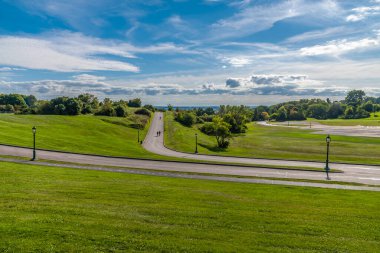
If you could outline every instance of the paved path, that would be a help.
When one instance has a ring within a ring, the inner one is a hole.
[[[222,156],[218,156],[183,153],[169,149],[164,146],[164,119],[163,113],[157,112],[154,116],[149,130],[143,145],[148,151],[165,156],[178,157],[198,160],[233,163],[248,164],[256,164],[282,166],[318,167],[323,168],[325,163],[315,162],[295,161],[264,159],[245,158]],[[344,174],[335,174],[332,176],[334,180],[356,182],[371,184],[380,184],[380,166],[362,165],[340,164],[331,163],[332,168],[344,171]],[[297,178],[300,176],[314,179],[323,177],[323,173],[316,173],[321,175],[316,176],[315,172],[301,172],[287,171],[285,175],[284,170],[275,170],[267,174],[270,178],[269,174],[273,175],[273,173],[286,178],[292,177]],[[161,131],[161,135],[157,136],[157,131]],[[260,169],[262,170],[269,171],[266,169]]]
[[[122,158],[106,157],[91,155],[87,155],[37,150],[37,157],[40,159],[55,161],[75,163],[86,165],[107,166],[115,166],[142,169],[161,171],[184,172],[225,175],[277,178],[289,178],[315,180],[325,180],[325,173],[321,172],[274,169],[261,168],[238,166],[189,163],[161,161]],[[331,174],[331,179],[335,181],[353,182],[376,185],[380,185],[380,167],[371,166],[350,166],[345,169],[345,173],[337,173]],[[31,157],[33,150],[26,148],[12,147],[0,145],[0,154],[5,155],[25,157]],[[342,170],[344,165],[340,165]],[[352,169],[354,167],[357,169]]]
[[[276,122],[276,124],[272,124],[265,121],[262,121],[257,123],[264,126],[279,127],[289,127],[293,128],[313,130],[315,134],[321,134],[328,135],[326,134],[336,135],[349,136],[372,137],[380,137],[380,126],[363,126],[359,125],[353,126],[341,126],[325,125],[318,122],[313,122],[310,128],[310,122],[306,121],[302,121],[290,122],[290,125],[288,125],[288,122]]]
[[[370,191],[375,191],[380,192],[380,187],[356,186],[349,185],[331,184],[318,183],[306,182],[297,182],[277,180],[260,179],[246,178],[242,178],[219,176],[214,176],[194,174],[185,174],[181,173],[165,172],[144,170],[140,170],[124,168],[112,168],[106,167],[78,165],[68,164],[58,164],[50,162],[30,161],[21,160],[5,158],[0,158],[0,161],[9,162],[13,162],[23,164],[29,164],[46,166],[78,169],[102,171],[124,173],[144,175],[159,176],[177,178],[197,179],[229,182],[248,183],[263,184],[282,185],[293,186],[314,187],[318,188],[341,189],[347,190]]]

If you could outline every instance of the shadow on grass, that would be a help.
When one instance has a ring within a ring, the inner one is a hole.
[[[209,150],[209,151],[216,152],[225,152],[227,151],[226,148],[221,148],[217,146],[213,145],[213,146],[201,143],[198,143],[198,145]]]

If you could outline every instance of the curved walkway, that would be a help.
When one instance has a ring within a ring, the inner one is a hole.
[[[284,160],[266,159],[245,158],[224,156],[205,155],[185,153],[176,151],[169,149],[164,146],[164,116],[162,112],[156,112],[151,123],[151,126],[145,139],[143,144],[144,148],[153,153],[154,153],[166,156],[186,158],[197,160],[221,162],[240,164],[250,164],[255,165],[259,164],[263,165],[307,167],[318,167],[323,168],[326,164],[319,162],[295,161]],[[355,182],[365,182],[369,184],[380,184],[380,166],[346,164],[345,164],[331,163],[331,167],[344,171],[343,175],[333,174],[334,180],[337,178],[349,176],[355,178]],[[161,134],[159,137],[156,133],[161,130]],[[322,175],[319,175],[320,180]]]

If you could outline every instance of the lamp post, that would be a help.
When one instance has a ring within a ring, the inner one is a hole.
[[[32,161],[36,160],[36,128],[34,125],[32,129],[33,137],[33,154]]]
[[[195,133],[195,141],[196,141],[195,145],[196,143],[195,148],[195,153],[198,153],[198,146],[197,137],[197,133]]]
[[[138,143],[140,143],[139,133],[140,131],[140,125],[138,128]]]
[[[327,180],[330,180],[329,175],[329,169],[330,171],[329,164],[329,150],[331,139],[330,135],[329,134],[326,138],[327,149],[326,160],[326,164],[325,169],[327,177]]]

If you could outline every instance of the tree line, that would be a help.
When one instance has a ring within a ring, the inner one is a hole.
[[[34,95],[8,94],[0,94],[0,112],[5,113],[30,114],[61,115],[73,115],[88,114],[123,117],[127,116],[128,112],[127,107],[139,108],[134,112],[138,114],[150,116],[155,109],[152,105],[146,105],[142,106],[142,102],[140,98],[135,98],[128,100],[111,101],[108,97],[101,101],[96,96],[86,93],[75,97],[71,97],[63,96],[51,99],[52,100],[38,100]]]

